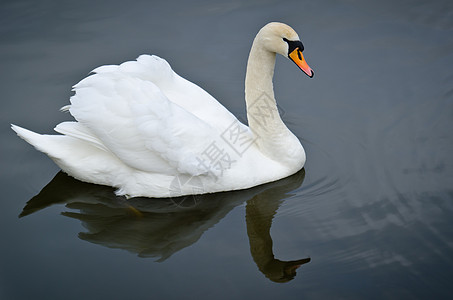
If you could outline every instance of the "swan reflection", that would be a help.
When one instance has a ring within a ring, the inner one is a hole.
[[[27,202],[20,216],[25,216],[55,204],[66,204],[66,207],[79,212],[62,212],[65,216],[80,220],[87,231],[79,233],[80,239],[111,248],[125,249],[142,257],[152,257],[161,262],[180,250],[193,244],[199,240],[203,233],[220,221],[234,208],[246,202],[246,223],[252,257],[260,271],[269,279],[276,282],[285,282],[293,279],[299,266],[310,261],[310,257],[292,261],[280,261],[274,257],[270,232],[273,218],[281,203],[297,188],[302,184],[305,175],[303,170],[287,178],[260,186],[245,190],[185,197],[156,199],[138,198],[128,199],[114,195],[113,188],[80,182],[61,172],[57,174],[49,184],[42,189],[40,193]]]

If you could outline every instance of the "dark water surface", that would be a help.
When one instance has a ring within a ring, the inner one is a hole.
[[[0,1],[1,180],[2,196],[0,204],[0,299],[409,299],[450,299],[452,293],[453,261],[453,1],[353,1],[161,1],[15,1]],[[46,157],[15,136],[8,126],[11,122],[42,133],[51,133],[55,124],[72,118],[58,109],[68,103],[71,87],[97,66],[130,60],[145,52],[165,57],[179,74],[202,86],[235,114],[243,118],[245,114],[244,87],[245,66],[252,39],[261,26],[274,19],[287,23],[297,30],[305,45],[305,57],[317,75],[310,80],[290,62],[281,57],[277,59],[274,84],[283,119],[301,140],[307,152],[307,163],[304,171],[281,181],[243,191],[169,200],[127,199],[114,196],[112,189],[78,182],[66,176]]]

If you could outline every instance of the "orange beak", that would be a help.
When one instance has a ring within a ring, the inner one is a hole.
[[[314,76],[314,72],[313,71],[308,65],[305,60],[303,56],[302,51],[299,50],[299,48],[296,48],[288,55],[291,60],[307,75],[311,78]]]

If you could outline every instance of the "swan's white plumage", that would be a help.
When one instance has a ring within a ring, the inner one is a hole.
[[[302,168],[305,161],[305,153],[297,138],[284,126],[279,117],[269,125],[269,129],[256,127],[251,129],[241,123],[215,99],[204,90],[176,74],[165,60],[156,56],[142,55],[135,61],[129,61],[119,65],[109,65],[96,68],[91,75],[81,81],[73,87],[75,94],[70,100],[71,104],[63,108],[71,113],[78,122],[64,122],[56,126],[55,130],[62,135],[41,135],[14,125],[12,129],[21,137],[54,160],[66,173],[80,180],[117,187],[117,195],[163,197],[241,189],[279,179],[292,174]],[[264,143],[255,143],[238,155],[223,136],[233,123],[247,140],[258,140]],[[228,160],[225,168],[207,168],[199,159],[214,144]],[[264,69],[260,66],[259,72],[248,70],[248,79],[256,77],[257,86],[249,87],[249,94],[268,91],[259,85],[270,85],[259,78]],[[175,191],[170,188],[176,182],[183,183],[195,178],[201,183],[195,191],[193,186],[183,184]],[[264,26],[254,41],[260,43],[258,37],[267,33]],[[267,72],[272,72],[275,61],[270,60]],[[253,62],[253,46],[249,61],[249,69]],[[272,97],[271,105],[276,104]],[[268,133],[269,137],[261,136]],[[262,149],[268,147],[276,149]]]

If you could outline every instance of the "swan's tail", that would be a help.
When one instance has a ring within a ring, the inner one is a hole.
[[[115,185],[109,178],[102,177],[98,178],[95,174],[109,174],[111,171],[109,166],[117,166],[118,160],[110,154],[96,146],[83,140],[69,136],[63,135],[55,135],[39,134],[15,125],[10,126],[20,137],[40,151],[49,156],[63,171],[79,180],[107,185]]]
[[[71,148],[73,148],[76,140],[63,135],[55,135],[39,134],[21,127],[12,124],[11,127],[17,134],[21,138],[30,144],[39,151],[45,153],[61,167],[60,160],[62,159],[66,159],[71,156]]]
[[[11,124],[11,126],[12,130],[16,132],[18,136],[33,146],[39,151],[47,153],[45,145],[47,140],[44,135],[39,134],[23,128],[13,124]]]

